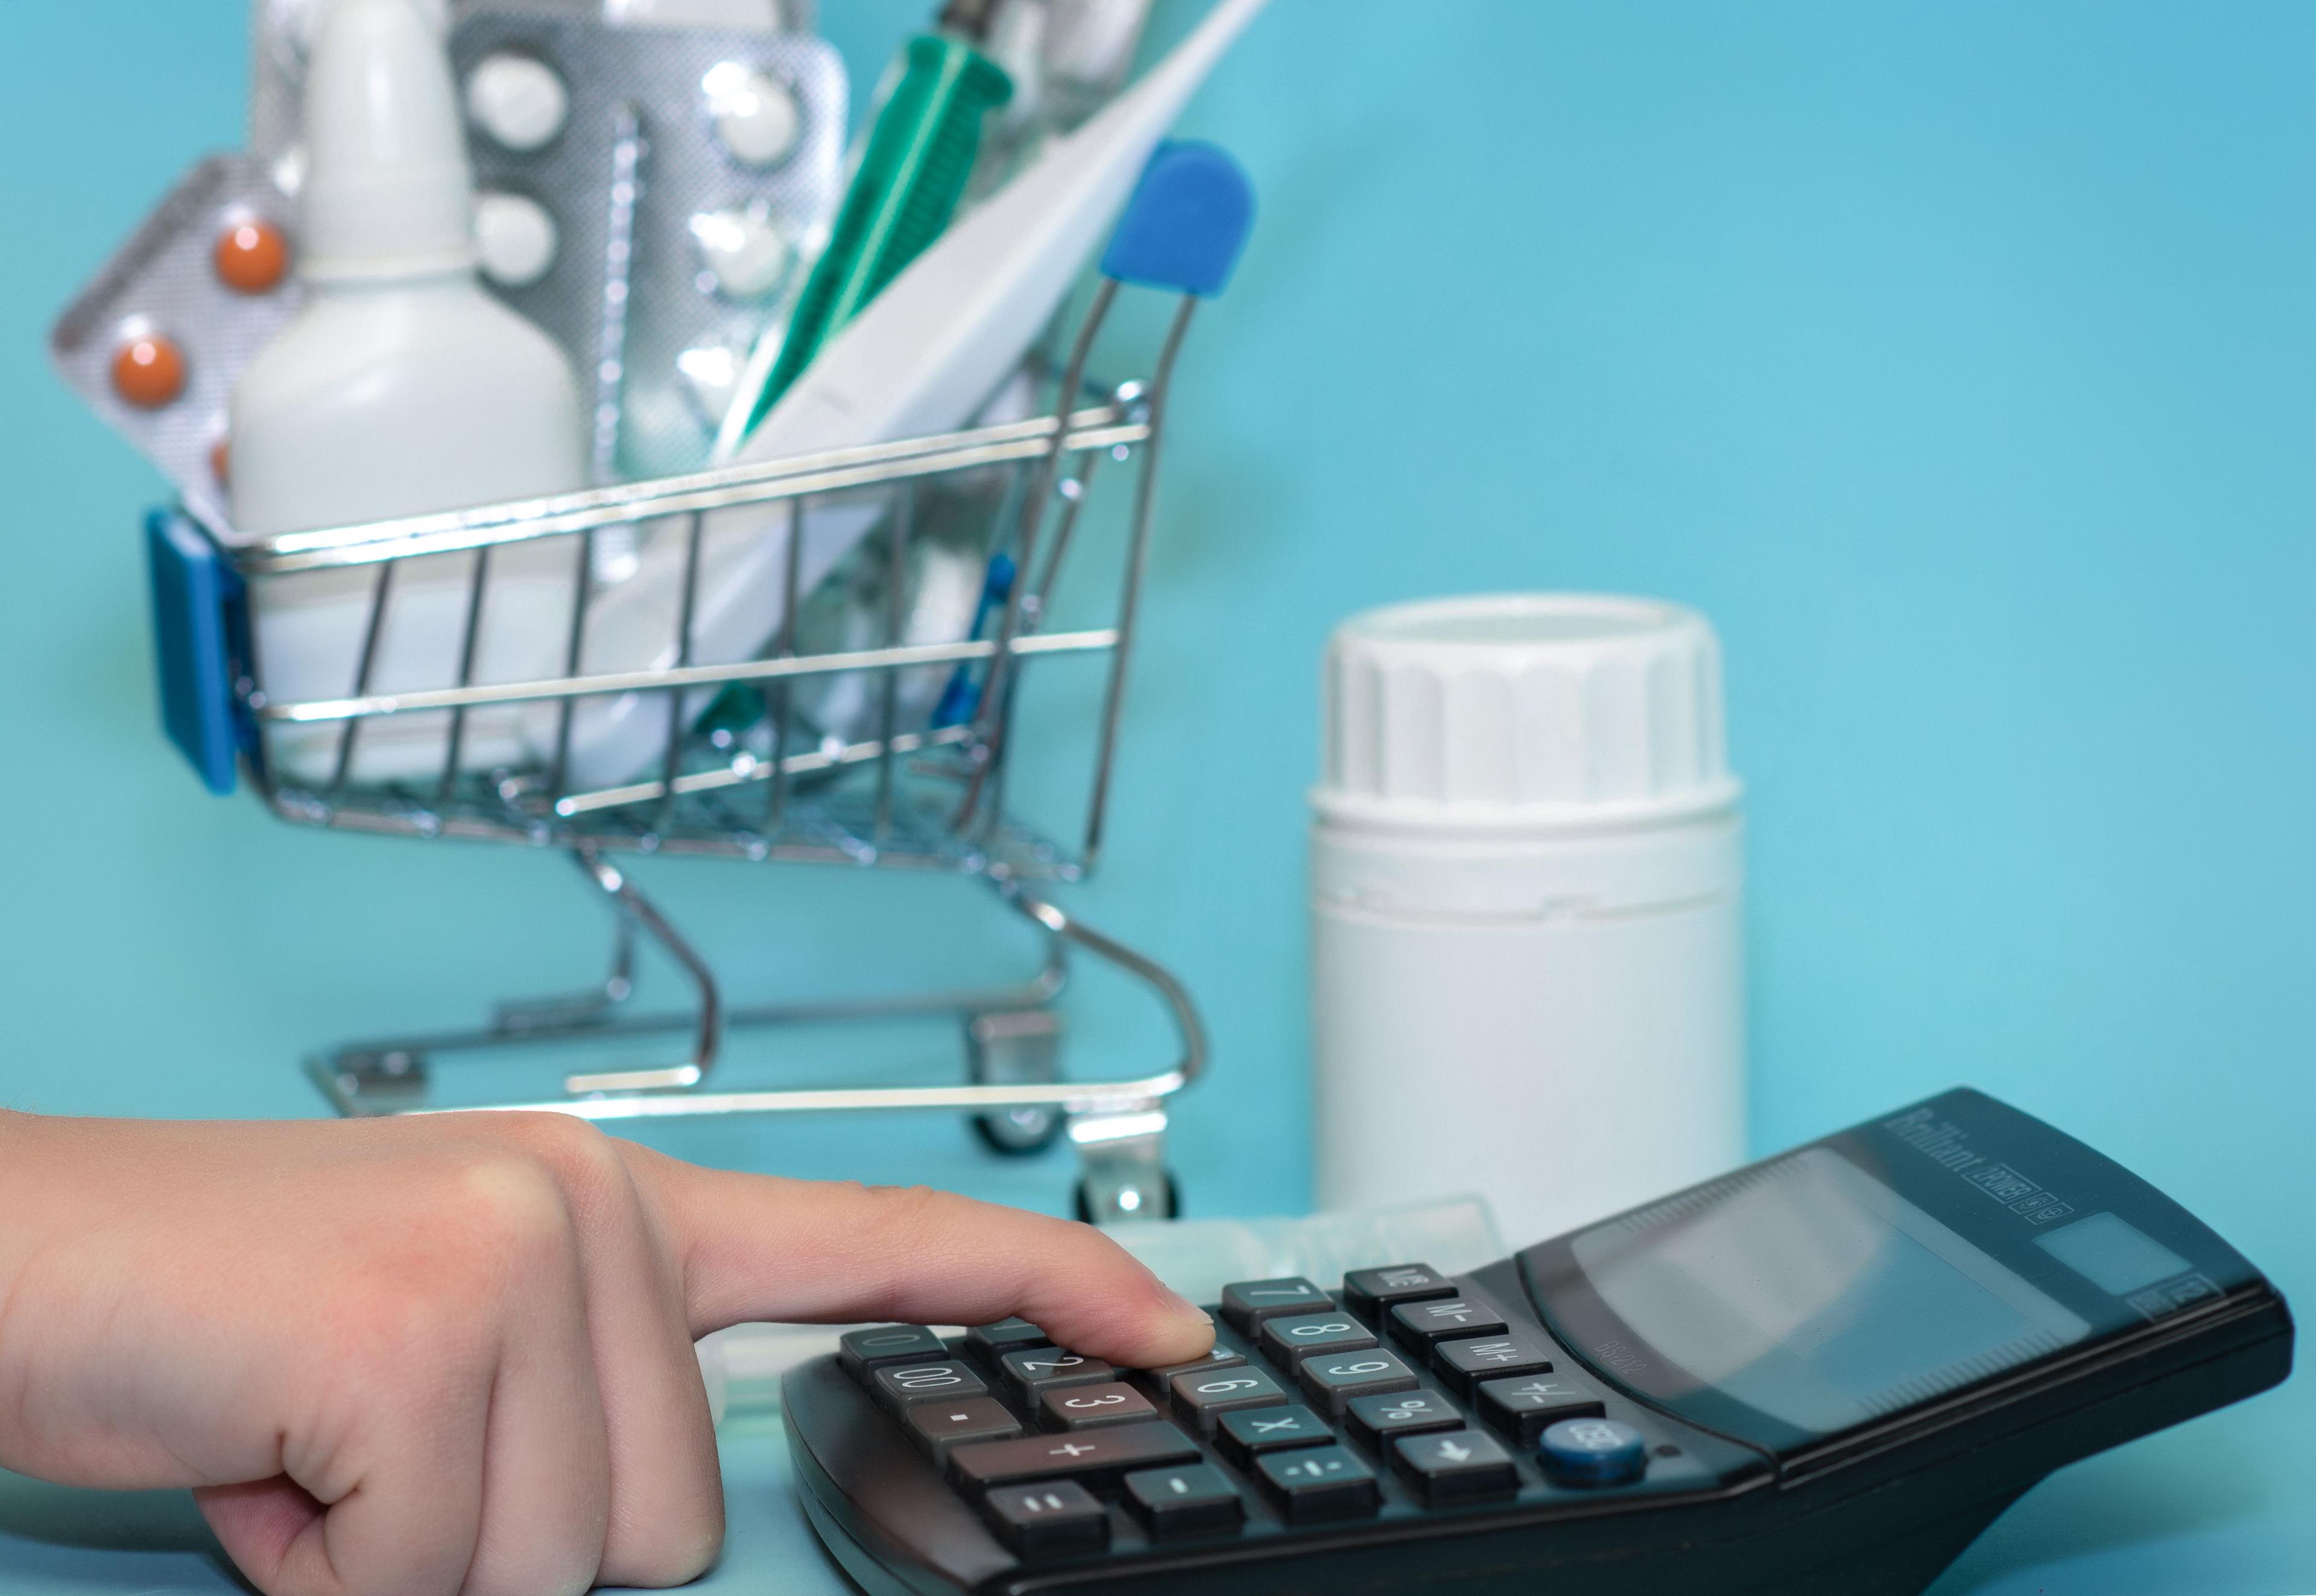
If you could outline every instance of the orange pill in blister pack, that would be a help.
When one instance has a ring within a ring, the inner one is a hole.
[[[219,235],[212,253],[217,277],[234,291],[252,296],[271,293],[288,277],[290,250],[287,235],[274,224],[254,217],[229,221]]]
[[[184,353],[175,341],[159,333],[138,333],[125,339],[115,353],[110,372],[113,389],[123,401],[140,409],[157,410],[173,403],[184,391],[189,372]]]

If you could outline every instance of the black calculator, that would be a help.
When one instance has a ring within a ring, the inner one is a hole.
[[[1458,1276],[1392,1259],[1333,1280],[1249,1280],[1224,1290],[1213,1353],[1175,1369],[1120,1370],[1056,1345],[1020,1320],[944,1338],[922,1326],[875,1326],[788,1375],[783,1390],[799,1490],[812,1523],[846,1573],[873,1596],[1067,1592],[1357,1596],[1362,1593],[1551,1592],[1551,1596],[1907,1596],[1920,1592],[2025,1490],[2063,1464],[2266,1389],[2290,1374],[2294,1334],[2285,1302],[2249,1264],[2181,1207],[2093,1150],[1985,1095],[1959,1089]]]

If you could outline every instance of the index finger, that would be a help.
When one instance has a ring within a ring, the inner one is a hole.
[[[1145,1266],[1094,1228],[924,1188],[888,1188],[799,1181],[702,1169],[637,1148],[623,1148],[657,1194],[681,1257],[687,1309],[695,1336],[744,1321],[844,1323],[872,1320],[976,1325],[1019,1315],[1073,1352],[1130,1367],[1160,1367],[1199,1358],[1214,1344],[1211,1317],[1163,1285]]]

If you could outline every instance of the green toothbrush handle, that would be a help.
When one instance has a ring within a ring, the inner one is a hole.
[[[860,165],[834,224],[828,247],[815,264],[792,316],[776,364],[747,417],[747,430],[753,431],[824,345],[936,240],[953,217],[975,164],[986,112],[1009,102],[1013,91],[1009,75],[970,45],[936,34],[913,38],[906,47],[904,73],[875,122]]]

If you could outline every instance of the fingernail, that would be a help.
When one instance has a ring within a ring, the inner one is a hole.
[[[1171,1306],[1179,1310],[1182,1317],[1210,1326],[1213,1322],[1212,1316],[1170,1288],[1166,1288],[1165,1293]]]

